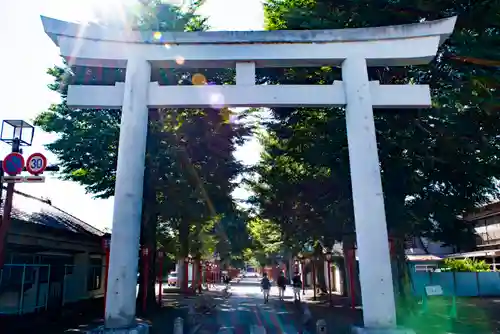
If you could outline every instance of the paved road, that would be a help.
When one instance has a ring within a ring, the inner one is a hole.
[[[271,287],[271,295],[268,304],[264,304],[262,294],[260,288],[260,278],[243,278],[240,282],[231,284],[231,296],[227,299],[222,299],[218,307],[215,315],[204,318],[201,328],[196,332],[200,334],[207,333],[232,333],[236,334],[257,333],[290,334],[295,334],[300,333],[300,325],[301,321],[300,317],[293,308],[278,300],[278,291],[276,286]],[[286,289],[285,299],[293,300],[293,293],[290,288]]]

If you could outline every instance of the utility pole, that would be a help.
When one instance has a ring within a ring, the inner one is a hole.
[[[6,247],[7,238],[7,233],[10,227],[11,221],[11,216],[14,188],[15,183],[7,183],[7,187],[4,207],[3,211],[2,222],[0,226],[0,268],[3,268],[5,251]],[[21,153],[20,144],[19,138],[14,138],[12,142],[12,152]],[[2,167],[2,178],[4,172]],[[3,183],[2,186],[3,189]]]
[[[3,200],[3,178],[4,174],[2,166],[3,161],[1,159],[0,162],[0,207],[2,206]],[[0,216],[0,223],[2,219],[2,216]]]
[[[3,181],[7,183],[6,192],[0,228],[0,268],[3,268],[5,251],[7,244],[7,236],[11,223],[11,215],[13,203],[14,186],[16,182],[43,182],[44,178],[40,176],[47,167],[47,161],[44,155],[40,153],[34,153],[27,159],[26,164],[22,153],[21,146],[31,146],[34,134],[34,127],[28,123],[22,120],[3,120],[0,132],[0,140],[11,146],[11,153],[4,158],[1,165],[0,178],[0,184],[3,191]],[[17,176],[25,170],[33,175],[28,177]],[[0,193],[0,205],[2,195]]]

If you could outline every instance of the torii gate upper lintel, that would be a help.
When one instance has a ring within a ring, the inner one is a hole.
[[[396,315],[385,212],[372,108],[419,108],[431,106],[429,86],[423,85],[381,85],[368,79],[367,66],[401,66],[427,63],[435,57],[438,47],[453,31],[457,17],[408,25],[357,29],[301,31],[201,32],[146,32],[113,30],[94,25],[80,25],[42,17],[45,32],[60,49],[62,55],[73,65],[126,68],[125,82],[110,86],[69,86],[67,102],[69,106],[83,108],[121,108],[122,112],[115,194],[110,266],[106,304],[106,328],[134,327],[137,262],[142,204],[142,192],[148,116],[147,108],[235,106],[275,107],[280,106],[345,106],[355,219],[357,239],[364,321],[365,327],[376,329],[396,329]],[[324,66],[338,65],[342,66],[342,81],[329,85],[255,85],[255,67],[296,67]],[[151,68],[181,66],[196,68],[236,68],[236,86],[161,86],[151,80]]]

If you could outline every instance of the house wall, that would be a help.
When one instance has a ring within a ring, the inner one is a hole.
[[[105,271],[105,266],[93,266],[89,263],[91,258],[98,258],[104,262],[104,257],[99,255],[95,255],[91,257],[88,253],[74,255],[74,265],[64,265],[63,268],[54,265],[34,264],[6,264],[2,272],[2,280],[7,280],[9,276],[21,279],[20,283],[8,286],[4,285],[4,290],[0,295],[0,314],[24,314],[33,312],[38,309],[42,309],[57,308],[80,300],[104,297]],[[89,290],[88,284],[90,277],[99,280],[97,289]],[[60,271],[63,275],[59,281],[55,281],[52,273],[56,270]],[[93,274],[94,271],[97,275]]]
[[[8,244],[7,251],[10,255],[9,261],[0,272],[0,314],[20,314],[33,312],[38,309],[49,309],[84,299],[100,297],[104,295],[104,257],[101,253],[100,237],[94,236],[87,236],[62,230],[57,230],[40,227],[27,223],[14,224],[8,236]],[[100,282],[94,285],[97,289],[89,289],[88,284],[90,273]],[[100,259],[100,264],[95,269],[91,262],[93,258]]]
[[[491,248],[500,246],[500,202],[493,203],[480,208],[473,213],[465,215],[464,219],[474,225],[475,231],[478,235],[477,242],[478,250]]]
[[[441,242],[433,241],[427,238],[423,237],[420,238],[416,237],[412,241],[410,247],[407,247],[406,251],[405,251],[407,255],[425,255],[430,254],[440,256],[451,254],[455,252],[454,248],[450,246],[446,246]]]

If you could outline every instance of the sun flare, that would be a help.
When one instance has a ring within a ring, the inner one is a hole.
[[[127,9],[129,9],[135,5],[139,4],[140,0],[87,0],[87,2],[96,19],[105,19],[107,20],[119,17],[120,20],[125,18],[125,14]]]

